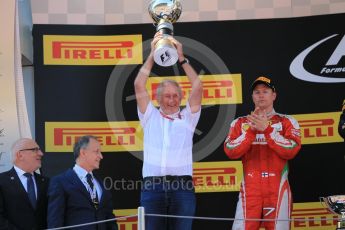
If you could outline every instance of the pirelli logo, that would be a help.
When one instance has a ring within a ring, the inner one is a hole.
[[[329,220],[338,218],[338,216],[328,212],[326,208],[322,206],[321,202],[311,202],[309,203],[294,203],[291,218],[293,219],[297,219],[299,220],[291,223],[292,230],[314,230],[312,229],[319,230],[332,230],[336,229],[337,220]]]
[[[301,130],[302,144],[312,144],[325,143],[342,142],[343,140],[339,135],[337,130],[340,114],[340,112],[330,112],[326,113],[305,114],[297,115],[293,115],[294,118],[297,119]]]
[[[121,219],[123,218],[117,220],[117,222],[119,230],[137,230],[138,228],[138,222],[137,217],[128,217],[129,216],[137,215],[138,212],[137,209],[123,209],[121,210],[114,210],[113,212],[116,217],[116,218],[121,217],[126,217],[126,218]]]
[[[103,152],[132,151],[142,151],[142,144],[143,136],[141,127],[138,121],[127,122],[45,122],[45,144],[47,152],[72,152],[74,143],[82,136],[87,135],[92,135],[96,137],[101,144]]]
[[[292,221],[291,230],[333,230],[336,228],[337,220],[329,220],[338,218],[338,216],[330,213],[318,202],[311,202],[309,203],[294,203],[291,218],[299,221]],[[128,217],[126,218],[117,220],[119,230],[137,230],[137,217]],[[125,209],[121,210],[114,210],[115,217],[121,217],[132,216],[137,214],[137,209]]]
[[[202,103],[203,105],[226,104],[242,104],[242,89],[241,74],[220,74],[218,75],[200,75],[203,85],[203,94]],[[172,79],[177,81],[180,85],[182,89],[183,98],[180,105],[185,105],[191,91],[191,85],[187,77],[183,76],[173,77],[150,77],[147,83],[147,88],[149,92],[151,99],[156,106],[158,105],[156,91],[159,84],[162,80],[167,79]]]
[[[140,35],[92,36],[52,35],[44,35],[43,38],[44,64],[47,65],[117,65],[138,64],[142,64],[142,36]]]
[[[242,165],[241,161],[226,161],[222,162],[195,162],[193,165],[193,180],[196,193],[217,192],[226,192],[239,191],[241,182],[243,177],[243,172]]]

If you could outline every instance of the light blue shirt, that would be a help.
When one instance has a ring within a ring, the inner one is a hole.
[[[14,168],[24,188],[27,193],[28,190],[27,185],[27,181],[29,179],[25,176],[24,175],[25,171],[24,171],[18,167],[14,165]],[[37,200],[37,187],[34,175],[33,173],[32,176],[34,184],[35,194]]]
[[[99,183],[94,177],[92,173],[92,172],[88,172],[83,168],[76,164],[75,165],[73,168],[73,169],[76,173],[78,177],[82,182],[87,190],[87,191],[91,192],[89,190],[89,186],[86,177],[86,175],[89,173],[91,174],[93,183],[97,192],[98,200],[100,201],[102,194],[102,190]]]

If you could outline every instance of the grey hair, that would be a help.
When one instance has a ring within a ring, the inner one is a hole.
[[[76,159],[78,158],[80,154],[80,150],[83,149],[87,148],[88,145],[91,139],[93,139],[97,141],[98,141],[96,137],[91,135],[88,135],[80,137],[78,141],[75,144],[73,150],[74,158]]]
[[[180,99],[182,99],[182,90],[179,84],[174,80],[170,79],[166,79],[166,80],[161,81],[158,86],[156,92],[158,102],[160,102],[161,96],[163,90],[166,85],[170,84],[174,85],[177,89]]]
[[[22,150],[24,144],[28,142],[34,141],[33,139],[27,138],[21,138],[19,139],[13,143],[11,150],[12,156],[12,163],[13,161],[13,164],[16,159],[16,153],[21,150]]]

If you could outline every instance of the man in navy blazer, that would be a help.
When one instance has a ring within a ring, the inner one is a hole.
[[[13,168],[6,172],[0,173],[0,229],[19,230],[24,230],[43,229],[47,228],[47,224],[46,220],[47,216],[47,190],[49,182],[48,178],[42,176],[34,172],[41,167],[41,161],[43,154],[36,142],[33,139],[23,138],[16,141],[13,145],[12,150]]]
[[[113,207],[111,193],[105,189],[101,181],[93,175],[92,171],[99,168],[100,162],[103,159],[100,148],[100,144],[94,136],[82,136],[74,146],[74,155],[76,163],[73,169],[69,169],[65,172],[51,179],[48,191],[48,228],[76,225],[93,222],[111,219],[115,218],[113,211]],[[99,224],[94,224],[72,229],[103,230],[117,230],[117,224],[115,220]]]

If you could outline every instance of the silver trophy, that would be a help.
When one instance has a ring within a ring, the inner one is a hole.
[[[178,58],[177,51],[175,47],[167,37],[173,35],[173,27],[172,23],[176,22],[179,18],[182,12],[182,8],[181,4],[179,0],[152,0],[149,5],[148,10],[156,26],[156,32],[161,31],[164,37],[158,41],[155,46],[154,55],[154,61],[159,65],[164,67],[173,65],[177,62]]]
[[[338,221],[336,230],[345,230],[345,195],[332,195],[334,196],[322,197],[320,199],[322,203],[324,203],[330,212],[336,214],[341,215],[341,217]]]

